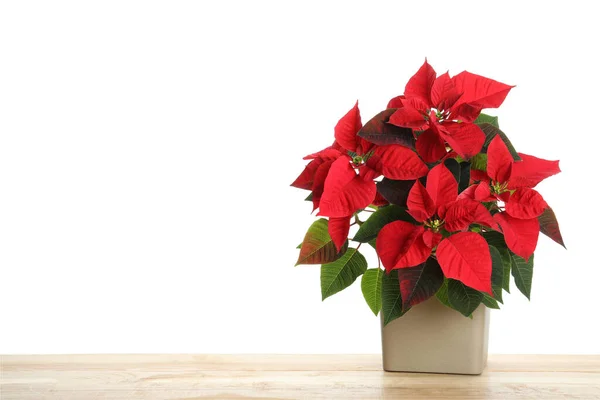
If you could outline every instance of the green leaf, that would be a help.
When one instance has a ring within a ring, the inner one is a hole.
[[[498,117],[496,116],[492,116],[482,113],[480,113],[480,114],[474,122],[476,124],[480,124],[487,123],[492,125],[497,128],[499,128]]]
[[[397,272],[397,270],[393,270],[388,274],[384,272],[382,283],[382,309],[381,309],[383,316],[384,326],[403,315],[407,310],[403,312],[402,307],[402,302]]]
[[[444,164],[448,170],[452,173],[454,177],[458,184],[460,181],[460,165],[457,160],[453,159],[454,158],[449,158],[444,161]]]
[[[376,238],[371,240],[368,243],[372,248],[376,250]]]
[[[492,263],[492,271],[491,280],[492,284],[493,298],[498,301],[502,302],[502,291],[504,279],[504,266],[500,252],[494,246],[489,246]]]
[[[478,154],[474,156],[470,159],[471,163],[471,167],[474,169],[482,171],[487,171],[487,154],[479,153]]]
[[[486,293],[482,293],[483,297],[482,299],[482,303],[487,307],[493,309],[500,309],[500,307],[498,304],[497,300],[490,296],[490,295]]]
[[[486,140],[485,141],[481,152],[487,153],[487,149],[493,138],[497,135],[503,140],[512,156],[515,161],[521,161],[521,159],[514,147],[504,132],[503,132],[498,128],[489,123],[482,123],[477,125],[479,126],[486,136]]]
[[[328,232],[328,220],[321,218],[313,223],[308,230],[301,247],[299,257],[296,265],[303,264],[322,264],[332,262],[341,257],[347,249],[348,243],[346,242],[339,253]]]
[[[305,201],[311,201],[312,203],[313,197],[313,193],[311,192],[305,199]]]
[[[553,210],[549,207],[544,210],[544,212],[538,218],[540,226],[540,232],[547,236],[554,241],[562,246],[566,249],[560,230],[558,222],[555,214]]]
[[[436,294],[436,296],[440,302],[450,308],[454,309],[451,305],[448,298],[448,279],[444,279],[444,281],[442,285]]]
[[[443,284],[436,294],[436,296],[441,303],[447,307],[455,311],[459,311],[450,303],[448,296],[448,283],[449,279],[445,279]],[[467,316],[472,319],[472,315]]]
[[[367,270],[367,262],[363,255],[356,249],[350,247],[341,258],[331,263],[322,265],[321,270],[321,284],[322,300],[348,287],[361,275]]]
[[[381,268],[374,268],[366,270],[361,279],[361,289],[366,302],[375,315],[378,315],[382,305],[382,288],[383,276],[385,273]]]
[[[501,233],[494,231],[484,232],[482,235],[489,245],[495,247],[498,251],[501,257],[503,265],[503,280],[502,287],[506,292],[510,292],[510,275],[512,260],[511,253],[508,249],[503,236]]]
[[[451,158],[444,161],[444,164],[453,175],[459,186],[459,194],[469,186],[470,177],[470,173],[471,163],[467,161],[463,161],[459,162],[458,160]]]
[[[363,243],[368,242],[376,238],[380,230],[387,224],[397,220],[401,220],[414,223],[414,219],[407,213],[406,208],[395,205],[388,205],[390,206],[381,207],[368,218],[360,227],[354,238],[351,240]]]
[[[435,295],[444,282],[444,275],[436,259],[430,257],[426,262],[414,267],[398,269],[398,277],[400,284],[400,289],[402,297],[402,304],[403,310],[407,310],[411,307],[424,301]]]
[[[464,162],[460,162],[460,168],[459,189],[459,194],[463,191],[469,186],[470,182],[470,175],[471,163],[466,161],[462,161]]]
[[[531,256],[528,261],[517,255],[513,253],[512,258],[512,274],[515,280],[516,285],[523,295],[530,299],[533,271],[534,255]]]
[[[489,245],[493,246],[498,249],[503,248],[507,248],[503,235],[501,233],[494,231],[488,231],[490,232],[486,232],[482,233],[482,235]]]
[[[512,258],[509,250],[505,248],[501,248],[497,250],[501,253],[503,268],[503,282],[502,287],[506,292],[510,293],[510,278],[511,272]]]
[[[453,279],[448,279],[448,298],[451,306],[465,316],[470,316],[477,308],[480,304],[483,298],[483,293],[480,292],[465,285],[461,282]]]

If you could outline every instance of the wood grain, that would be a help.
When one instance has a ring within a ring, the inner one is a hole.
[[[177,400],[222,399],[427,399],[600,399],[600,356],[504,355],[490,356],[488,367],[481,376],[471,376],[428,374],[390,373],[382,371],[380,355],[70,355],[46,355],[42,356],[0,356],[0,400],[82,400],[93,399],[116,400],[154,399]]]

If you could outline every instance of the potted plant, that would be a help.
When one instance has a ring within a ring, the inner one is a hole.
[[[448,73],[438,75],[427,61],[407,83],[403,95],[391,99],[386,109],[362,125],[358,103],[335,125],[333,145],[304,158],[309,162],[291,186],[311,191],[307,198],[319,217],[309,228],[301,245],[297,264],[321,264],[321,292],[324,299],[348,287],[359,277],[366,302],[375,315],[381,314],[384,370],[480,374],[486,365],[489,308],[497,309],[503,298],[503,291],[509,292],[511,274],[517,288],[529,299],[532,280],[534,253],[540,232],[564,246],[555,214],[535,188],[539,182],[560,172],[558,161],[550,161],[517,152],[498,124],[498,118],[481,113],[482,109],[499,107],[513,87],[466,71],[451,78]],[[375,247],[378,260],[370,269],[359,249],[364,245]]]

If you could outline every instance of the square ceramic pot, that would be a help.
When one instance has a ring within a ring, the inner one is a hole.
[[[489,315],[489,309],[483,305],[479,306],[473,314],[473,319],[466,317],[442,304],[434,297],[422,303],[415,306],[403,316],[391,322],[384,328],[382,322],[382,339],[383,367],[385,371],[467,374],[477,375],[482,373],[487,363],[488,349]]]

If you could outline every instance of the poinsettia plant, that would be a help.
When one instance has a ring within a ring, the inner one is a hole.
[[[407,83],[403,94],[390,100],[386,109],[362,125],[358,102],[339,120],[334,130],[335,140],[331,146],[305,157],[309,162],[291,186],[311,191],[307,198],[321,217],[310,226],[301,245],[297,264],[321,264],[321,292],[324,299],[348,287],[362,274],[361,287],[367,304],[377,316],[381,310],[385,324],[401,316],[418,304],[434,296],[447,306],[469,317],[481,303],[490,308],[499,308],[503,291],[509,292],[511,274],[518,289],[529,299],[531,289],[534,255],[540,231],[564,247],[555,213],[534,188],[541,181],[560,172],[558,163],[517,152],[498,124],[498,118],[481,113],[483,109],[499,107],[513,87],[466,71],[452,77],[447,73],[438,75],[426,61]],[[370,269],[359,248],[366,243],[376,249],[378,266]]]

